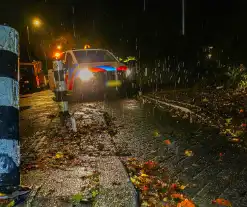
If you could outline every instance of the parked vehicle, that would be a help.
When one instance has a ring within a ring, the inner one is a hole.
[[[42,70],[42,67],[41,62],[33,62],[31,63],[20,63],[20,82],[19,80],[20,88],[20,93],[26,93],[35,91],[46,87],[47,85],[47,81],[45,76]]]

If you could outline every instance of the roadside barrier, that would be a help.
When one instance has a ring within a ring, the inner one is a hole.
[[[77,132],[76,122],[74,117],[69,114],[68,100],[67,91],[67,86],[65,74],[65,70],[66,70],[62,61],[63,60],[54,60],[53,62],[53,66],[55,82],[55,91],[54,89],[55,95],[55,100],[58,104],[60,109],[60,113],[61,121],[64,123],[65,120],[70,120],[71,127],[74,132]]]

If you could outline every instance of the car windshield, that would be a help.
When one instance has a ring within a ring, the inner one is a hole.
[[[115,62],[116,60],[109,52],[102,50],[95,50],[91,51],[85,50],[83,51],[74,51],[74,53],[79,64],[80,63],[84,63],[101,62]]]

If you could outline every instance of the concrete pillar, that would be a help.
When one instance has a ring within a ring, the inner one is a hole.
[[[17,190],[20,184],[20,173],[19,169],[20,165],[20,155],[19,132],[19,64],[19,36],[17,31],[11,27],[0,25],[0,193],[9,193],[13,192]]]

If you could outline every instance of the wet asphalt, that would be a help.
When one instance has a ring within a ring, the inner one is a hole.
[[[247,206],[247,153],[238,145],[229,143],[225,137],[221,137],[218,130],[197,124],[189,123],[188,121],[173,117],[165,111],[159,109],[150,104],[144,104],[139,101],[132,99],[127,100],[109,101],[104,101],[104,107],[114,119],[116,124],[119,128],[118,133],[114,139],[116,145],[126,147],[132,156],[147,159],[153,159],[159,161],[161,165],[166,167],[173,179],[178,179],[188,186],[185,190],[186,194],[195,200],[196,203],[201,207],[211,206],[214,199],[221,198],[230,200],[233,206],[240,207]],[[194,156],[185,156],[185,150],[191,150]],[[163,141],[169,139],[173,144],[168,147]]]
[[[184,190],[187,195],[194,199],[197,204],[201,207],[210,207],[213,200],[217,198],[224,198],[230,200],[233,207],[243,207],[247,206],[247,154],[242,148],[237,145],[229,143],[226,138],[219,136],[219,130],[193,123],[192,124],[185,120],[173,117],[168,113],[157,108],[150,104],[144,103],[134,99],[115,100],[105,101],[97,102],[103,109],[107,111],[114,121],[114,126],[118,132],[113,138],[116,146],[127,152],[126,156],[142,158],[146,160],[151,159],[159,161],[161,165],[167,167],[167,170],[173,179],[178,179],[188,186]],[[47,123],[52,124],[46,116],[51,116],[58,111],[55,103],[52,101],[42,103],[43,96],[47,96],[45,92],[40,96],[35,96],[31,103],[25,101],[25,95],[21,99],[21,127],[20,131],[22,136],[26,136],[32,132],[36,128],[42,129]],[[185,150],[191,150],[194,155],[189,157],[184,154]],[[173,144],[168,147],[163,141],[169,139]],[[29,121],[24,121],[26,116],[30,116]],[[76,104],[71,102],[70,107]],[[39,117],[42,112],[43,117]]]

